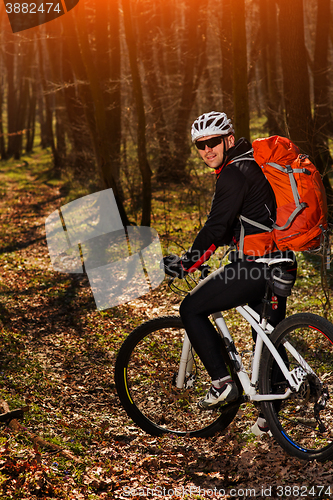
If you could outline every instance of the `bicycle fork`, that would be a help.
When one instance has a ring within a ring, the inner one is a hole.
[[[190,341],[186,332],[184,337],[182,350],[180,361],[179,369],[178,373],[176,377],[176,387],[180,389],[184,387],[184,385],[187,375],[192,373],[193,363],[193,358],[191,350],[191,346]]]

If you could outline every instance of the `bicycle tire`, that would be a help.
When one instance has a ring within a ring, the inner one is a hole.
[[[197,407],[198,400],[204,396],[210,385],[210,380],[207,372],[196,354],[194,363],[196,379],[194,385],[181,389],[176,388],[174,381],[174,375],[178,369],[183,339],[185,331],[180,317],[174,316],[165,316],[148,321],[136,328],[126,339],[121,347],[117,356],[115,368],[115,381],[117,392],[121,402],[129,417],[147,433],[156,436],[168,433],[193,437],[208,437],[225,429],[234,418],[241,403],[241,397],[235,402],[224,405],[217,410],[202,410]]]
[[[300,459],[310,461],[314,460],[325,461],[331,458],[333,453],[333,325],[325,319],[317,315],[309,313],[299,313],[284,319],[276,328],[270,337],[276,348],[281,350],[287,341],[295,348],[308,364],[316,375],[311,374],[309,369],[304,366],[306,374],[299,390],[280,403],[262,402],[262,408],[269,427],[275,439],[287,453]],[[265,345],[262,355],[260,369],[259,390],[261,394],[275,393],[279,392],[284,393],[287,387],[287,382],[283,380],[282,372],[278,369],[273,357]],[[288,358],[289,372],[302,364],[285,349]],[[317,414],[322,422],[322,428],[315,412],[326,389],[331,398],[324,397],[325,405]]]

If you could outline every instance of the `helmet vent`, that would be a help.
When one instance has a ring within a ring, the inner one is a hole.
[[[234,132],[231,120],[227,119],[227,114],[213,111],[212,112],[206,113],[200,116],[193,122],[191,131],[192,141],[194,142],[200,138],[207,136],[216,135],[227,135]]]

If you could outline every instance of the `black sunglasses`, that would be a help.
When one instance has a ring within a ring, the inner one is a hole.
[[[196,141],[195,144],[198,150],[205,150],[206,144],[209,148],[213,148],[222,143],[223,136],[218,136],[202,141]]]

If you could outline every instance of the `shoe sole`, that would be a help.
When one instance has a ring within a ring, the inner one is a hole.
[[[213,409],[218,407],[224,404],[224,403],[228,403],[237,400],[239,395],[238,390],[236,387],[237,394],[232,395],[233,389],[227,396],[227,397],[220,401],[218,401],[214,403],[208,404],[210,403],[205,403],[205,401],[199,401],[197,406],[201,409]]]

